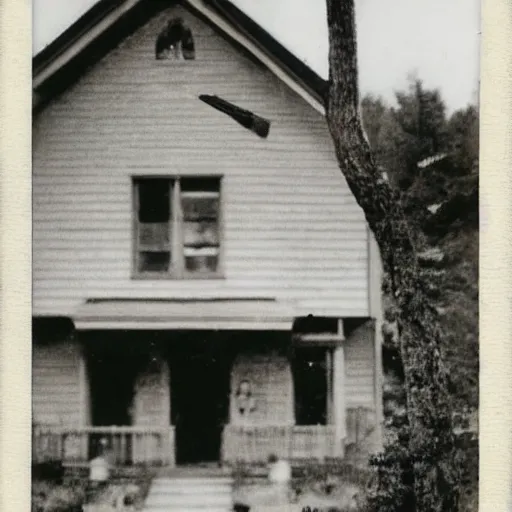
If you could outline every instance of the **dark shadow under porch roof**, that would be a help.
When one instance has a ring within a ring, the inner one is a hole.
[[[268,299],[178,300],[114,299],[90,299],[79,307],[73,317],[75,328],[81,330],[131,329],[148,330],[158,329],[173,330],[266,330],[291,331],[295,317],[293,309],[290,304]]]

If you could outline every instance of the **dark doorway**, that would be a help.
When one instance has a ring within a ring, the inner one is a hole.
[[[229,383],[231,359],[218,343],[193,340],[186,340],[186,350],[174,350],[171,356],[171,422],[175,425],[176,459],[177,464],[195,464],[203,462],[212,462],[220,460],[221,439],[223,426],[227,423],[229,412]]]
[[[139,358],[129,352],[107,346],[89,349],[87,363],[90,386],[91,406],[91,415],[92,425],[97,426],[116,425],[120,426],[132,424],[132,410],[134,394],[134,384],[139,365]]]
[[[133,424],[133,406],[135,379],[140,366],[141,351],[135,349],[128,341],[122,347],[106,341],[87,345],[87,367],[89,384],[91,415],[90,419],[93,426],[128,426]],[[101,445],[105,435],[101,433],[91,433],[89,437],[89,458],[93,458],[102,453],[105,447]],[[127,437],[123,448],[118,445],[117,453],[127,465],[132,464],[132,443],[131,438]],[[109,449],[113,448],[112,443],[116,441],[112,437],[108,439],[110,444]]]
[[[298,425],[325,425],[327,422],[327,398],[328,390],[327,388],[328,376],[326,365],[326,349],[322,348],[301,348],[297,349],[293,366],[295,392],[296,416],[296,421]]]

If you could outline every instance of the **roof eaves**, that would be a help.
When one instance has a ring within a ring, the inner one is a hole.
[[[36,75],[51,62],[61,55],[89,31],[92,27],[96,25],[110,13],[122,4],[126,0],[99,0],[86,12],[60,35],[48,45],[35,55],[32,60],[33,75]]]
[[[89,33],[95,30],[96,25],[92,26],[87,30],[76,31],[67,35],[66,40],[58,47],[53,47],[54,55],[47,55],[45,67],[40,68],[40,72],[33,75],[33,111],[37,112],[44,108],[46,104],[61,93],[87,71],[89,67],[93,65],[149,19],[159,10],[174,4],[176,0],[124,0],[120,2],[116,0],[117,12],[111,9],[103,11],[103,17],[95,18],[105,25],[94,34]]]
[[[87,51],[89,47],[94,45],[97,40],[104,38],[107,33],[107,38],[114,39],[116,34],[110,34],[115,26],[124,25],[131,25],[125,21],[132,16],[134,11],[138,11],[138,17],[145,18],[144,12],[140,13],[142,5],[145,11],[152,12],[159,8],[165,7],[173,4],[172,0],[101,0],[55,41],[33,59],[33,88],[36,89],[46,81],[51,78],[78,55]]]
[[[234,18],[228,16],[226,12],[214,9],[208,0],[185,0],[185,4],[189,9],[219,32],[236,47],[237,47],[271,71],[283,82],[312,106],[315,110],[323,115],[325,111],[322,90],[327,90],[327,83],[321,79],[303,63],[281,45],[271,36],[241,12],[237,10]],[[311,85],[311,81],[305,80],[304,76],[296,72],[299,65],[309,70],[311,74],[321,81],[319,89],[315,90]],[[281,58],[277,58],[274,51],[277,47],[282,51]],[[248,25],[252,25],[252,35],[249,34]],[[286,56],[283,62],[282,55]]]
[[[326,96],[327,88],[327,81],[322,78],[307,65],[281,44],[271,35],[231,2],[227,0],[203,0],[204,3],[214,10],[229,23],[241,32],[289,73],[303,87],[314,96],[317,101],[323,104]]]

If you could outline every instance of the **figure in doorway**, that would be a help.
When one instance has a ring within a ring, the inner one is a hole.
[[[256,411],[256,403],[252,393],[252,387],[250,381],[244,378],[239,384],[235,397],[236,405],[236,409],[241,419],[246,421],[252,412]]]

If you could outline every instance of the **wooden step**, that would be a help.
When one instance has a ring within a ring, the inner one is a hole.
[[[208,494],[206,495],[166,495],[149,497],[146,501],[146,506],[150,507],[155,506],[169,505],[170,506],[180,505],[184,507],[187,506],[205,506],[209,505],[213,507],[220,507],[231,506],[232,502],[232,498],[231,495],[223,496]]]
[[[152,480],[152,484],[162,486],[169,486],[176,487],[174,486],[186,487],[203,485],[214,486],[219,486],[226,485],[231,486],[234,481],[232,478],[180,478],[173,479],[171,478],[164,478],[158,477]]]
[[[145,501],[143,512],[207,512],[231,512],[233,507],[233,479],[228,473],[212,472],[207,476],[203,470],[195,472],[187,468],[187,471],[174,471],[174,478],[169,471],[153,479],[150,489]]]
[[[208,505],[196,507],[192,506],[187,506],[185,509],[183,506],[179,506],[175,507],[166,505],[159,507],[145,507],[142,512],[207,512],[232,512],[232,508],[222,507],[212,507]]]

